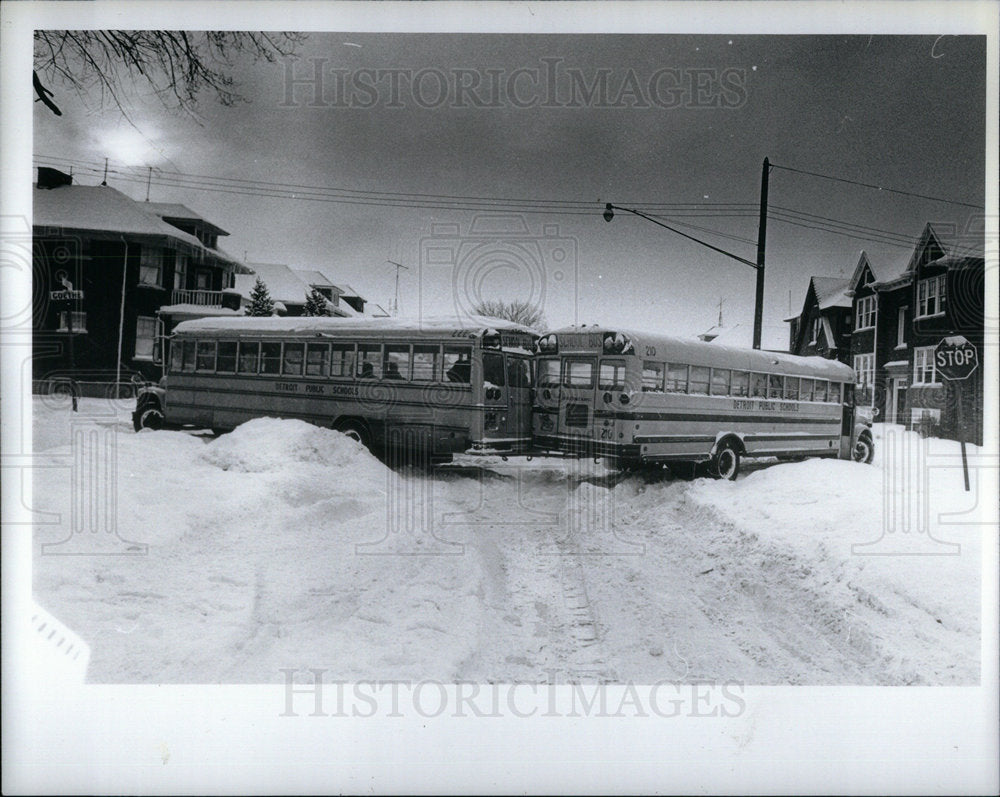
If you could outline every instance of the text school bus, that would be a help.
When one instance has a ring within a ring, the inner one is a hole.
[[[742,457],[832,456],[870,462],[874,453],[870,418],[857,418],[853,400],[854,371],[848,366],[826,359],[720,346],[696,340],[597,327],[571,327],[545,335],[537,342],[534,441],[536,448],[608,457],[622,465],[680,462],[709,462],[714,475],[735,479]]]
[[[503,320],[483,317],[406,320],[398,318],[263,318],[231,317],[198,319],[179,324],[170,338],[166,377],[159,386],[149,386],[140,392],[133,417],[135,429],[186,425],[225,431],[257,416],[296,418],[342,431],[379,453],[387,447],[425,451],[438,460],[469,450],[526,451],[530,443],[532,352],[537,335],[529,328]]]

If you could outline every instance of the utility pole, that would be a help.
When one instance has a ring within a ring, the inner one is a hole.
[[[410,268],[394,261],[388,260],[386,262],[396,267],[395,282],[395,295],[393,307],[393,315],[398,316],[399,286],[400,269],[408,270]]]
[[[755,312],[754,318],[753,349],[761,349],[763,305],[764,293],[765,248],[766,242],[768,184],[770,166],[768,158],[764,158],[762,166],[758,240],[757,244]]]
[[[152,168],[150,165],[148,168],[146,197],[144,201],[149,202],[150,192],[151,176]]]

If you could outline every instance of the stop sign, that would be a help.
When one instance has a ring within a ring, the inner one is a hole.
[[[938,372],[945,378],[951,380],[965,380],[978,366],[978,353],[976,347],[963,336],[953,336],[942,339],[934,350],[935,365]]]

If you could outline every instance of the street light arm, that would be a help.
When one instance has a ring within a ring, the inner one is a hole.
[[[667,229],[675,233],[746,265],[756,270],[760,268],[759,264],[736,255],[679,230],[635,209],[606,203],[606,208],[604,216],[606,221],[610,221],[614,214],[608,212],[615,210],[626,211]]]

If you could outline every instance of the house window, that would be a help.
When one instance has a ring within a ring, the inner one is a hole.
[[[854,369],[856,373],[857,394],[856,399],[859,401],[870,400],[872,396],[872,387],[874,383],[875,356],[873,352],[868,354],[856,355],[854,358]]]
[[[187,276],[188,260],[187,255],[179,252],[175,254],[174,279],[173,286],[175,290],[182,290],[186,288],[187,282]]]
[[[934,359],[934,353],[935,347],[923,347],[914,349],[914,359],[913,384],[934,384],[940,382],[940,376],[936,371]]]
[[[818,316],[813,319],[812,330],[812,334],[811,343],[814,344],[819,340],[819,337],[822,326],[822,319]]]
[[[918,318],[928,317],[942,314],[944,310],[945,292],[945,275],[941,275],[922,280],[918,284]]]
[[[59,332],[75,332],[86,333],[87,313],[78,311],[63,311],[59,313]]]
[[[906,314],[907,310],[907,307],[900,307],[898,313],[896,347],[901,348],[905,347]]]
[[[857,303],[855,314],[855,329],[858,330],[870,328],[875,325],[876,315],[876,297],[872,295],[861,298]]]
[[[196,273],[196,290],[211,290],[212,276],[210,271],[204,270],[198,270]]]
[[[140,263],[139,284],[142,285],[156,287],[162,287],[163,256],[162,250],[150,247],[142,246],[140,253]]]
[[[135,358],[140,359],[153,360],[156,341],[156,332],[157,322],[155,317],[138,316],[136,324],[136,333]]]

